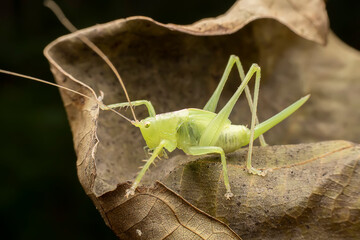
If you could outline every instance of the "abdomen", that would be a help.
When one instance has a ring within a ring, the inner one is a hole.
[[[249,143],[250,133],[249,129],[242,125],[230,125],[224,129],[223,130],[220,135],[215,145],[222,148],[226,154],[227,153],[232,152],[248,144]]]

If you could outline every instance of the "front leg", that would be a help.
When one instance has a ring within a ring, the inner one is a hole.
[[[222,168],[223,172],[224,182],[226,189],[225,198],[229,200],[230,198],[234,196],[231,190],[229,182],[227,167],[225,154],[222,148],[221,147],[211,146],[195,146],[193,147],[189,147],[189,148],[185,150],[185,152],[191,155],[201,155],[213,153],[219,153],[221,157]]]
[[[132,101],[131,104],[132,106],[136,106],[145,105],[148,110],[149,114],[150,117],[154,117],[156,114],[156,113],[153,106],[150,101],[146,100],[135,100],[137,101]],[[101,109],[103,110],[107,110],[115,108],[128,107],[130,106],[129,102],[124,102],[122,103],[118,103],[107,105],[106,106]],[[98,100],[102,100],[101,98]]]
[[[168,146],[172,144],[167,140],[162,140],[158,146],[156,147],[151,156],[146,162],[137,176],[129,190],[127,188],[125,196],[127,197],[130,195],[134,195],[136,189],[142,178],[147,170],[154,161],[158,155],[162,153],[164,147]]]

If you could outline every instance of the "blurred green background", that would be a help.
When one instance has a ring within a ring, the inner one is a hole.
[[[0,120],[1,132],[0,157],[0,199],[1,235],[5,239],[117,239],[106,225],[78,182],[75,163],[76,157],[73,149],[71,133],[57,88],[55,88],[23,79],[1,75],[0,90],[1,115]],[[45,46],[56,38],[68,33],[51,12],[44,6],[41,0],[0,0],[0,68],[14,71],[52,81],[49,65],[42,53]],[[235,1],[223,0],[220,6],[217,0],[147,1],[116,0],[102,1],[76,0],[56,1],[75,26],[82,28],[96,24],[135,15],[144,15],[165,23],[189,24],[202,18],[216,16],[225,12]],[[344,41],[355,48],[360,49],[360,2],[355,0],[328,0],[327,5],[332,29]]]

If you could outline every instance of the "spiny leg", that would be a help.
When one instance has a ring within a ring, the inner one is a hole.
[[[238,56],[235,56],[235,60],[239,73],[241,81],[243,81],[245,77],[245,74],[240,60]],[[252,98],[248,85],[246,85],[245,90],[246,97],[249,105],[250,110],[252,111],[253,107],[253,103],[251,98]],[[266,146],[268,145],[265,140],[263,135],[260,135],[259,137],[260,145],[262,146]],[[257,114],[255,114],[255,122],[257,126],[259,124],[259,120],[258,119]]]
[[[156,114],[153,106],[150,101],[146,100],[139,100],[135,101],[132,101],[131,104],[133,106],[137,106],[144,105],[147,107],[149,114],[150,117],[154,117]],[[108,108],[102,108],[102,110],[107,110],[115,108],[128,107],[131,105],[127,102],[122,102],[124,103],[118,103],[112,104],[105,106]]]
[[[147,145],[143,147],[144,153],[146,157],[150,157],[152,155],[150,153],[151,151]]]
[[[225,154],[222,148],[221,147],[211,146],[197,146],[193,147],[189,147],[185,152],[191,155],[201,155],[213,153],[219,153],[221,157],[222,168],[223,172],[224,182],[226,188],[226,192],[224,196],[227,198],[225,199],[230,199],[233,195],[233,194],[230,187],[228,175],[226,160]]]
[[[260,170],[253,168],[251,164],[253,146],[254,136],[254,132],[256,120],[256,115],[258,98],[260,85],[261,72],[260,67],[257,67],[256,72],[255,84],[254,93],[254,98],[251,111],[252,113],[251,125],[250,130],[250,137],[248,153],[247,162],[247,168],[249,172],[250,173],[264,176],[267,173]]]
[[[250,173],[261,175],[263,175],[266,173],[252,167],[251,162],[252,152],[254,137],[255,122],[260,81],[260,68],[257,64],[253,64],[250,68],[243,81],[234,94],[228,102],[223,108],[209,124],[204,131],[201,137],[199,142],[199,146],[214,146],[219,137],[224,126],[225,122],[228,118],[236,102],[247,85],[253,75],[256,74],[255,82],[254,99],[252,109],[252,118],[250,131],[249,148],[248,156],[247,161],[247,168]]]
[[[252,116],[250,132],[249,147],[247,161],[247,168],[250,173],[256,174],[264,176],[267,172],[272,169],[268,169],[263,171],[253,168],[251,164],[252,154],[253,142],[255,138],[273,127],[282,121],[296,111],[300,107],[309,99],[310,95],[303,97],[279,113],[255,127],[255,121],[256,117],[257,105],[260,84],[261,72],[259,66],[256,72],[256,76],[254,92],[254,99],[252,109]]]
[[[129,190],[127,188],[125,196],[127,197],[130,195],[134,195],[135,191],[135,190],[140,182],[145,173],[156,158],[160,153],[162,153],[163,148],[167,146],[169,144],[167,140],[162,140],[158,146],[156,147],[151,156],[146,162],[137,176]]]
[[[220,135],[222,130],[225,125],[232,110],[235,104],[243,91],[254,74],[258,74],[260,68],[257,64],[253,64],[250,68],[244,79],[236,91],[231,98],[227,103],[220,111],[210,122],[204,131],[199,141],[199,146],[214,146],[216,143]]]
[[[235,63],[237,67],[241,81],[243,82],[245,77],[244,71],[239,58],[235,55],[231,55],[229,58],[227,65],[220,81],[212,96],[210,98],[204,108],[204,110],[215,112],[220,96],[223,90],[225,84],[233,67]],[[248,103],[249,105],[251,111],[252,109],[252,105],[253,105],[251,97],[251,94],[248,85],[246,85],[245,88],[245,92]],[[259,138],[261,146],[265,146],[267,145],[263,136],[262,134]],[[257,115],[256,118],[256,124],[259,124],[259,121]]]
[[[204,107],[203,110],[206,110],[211,112],[215,112],[220,96],[223,90],[225,84],[227,80],[235,62],[235,56],[233,55],[231,55],[229,59],[223,74],[221,79],[217,87],[212,95]]]

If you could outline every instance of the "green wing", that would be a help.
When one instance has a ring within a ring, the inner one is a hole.
[[[188,119],[180,124],[177,130],[177,142],[178,148],[182,149],[186,149],[192,146],[198,146],[200,139],[209,123],[214,119],[217,114],[215,113],[199,109],[191,108],[188,109],[189,113]],[[226,119],[224,126],[231,124],[230,120]]]

